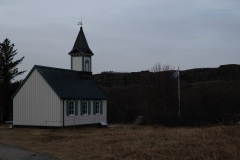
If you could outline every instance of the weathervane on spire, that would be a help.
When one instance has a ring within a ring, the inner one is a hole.
[[[82,19],[80,23],[79,21],[77,25],[81,25],[82,28],[83,22],[82,24]]]

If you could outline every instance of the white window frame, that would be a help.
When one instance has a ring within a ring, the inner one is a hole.
[[[83,109],[83,115],[88,115],[88,101],[84,100],[86,101],[83,101],[83,107],[82,105]],[[85,107],[86,107],[86,108],[85,109]]]
[[[96,101],[95,104],[95,111],[96,115],[100,115],[100,111],[101,103],[100,101]]]
[[[69,100],[69,116],[74,116],[75,114],[75,101],[71,100],[70,102]],[[72,112],[74,113],[71,113]]]

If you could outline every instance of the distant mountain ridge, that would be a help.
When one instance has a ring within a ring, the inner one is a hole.
[[[222,80],[231,81],[240,80],[240,65],[234,64],[229,64],[227,65],[222,65],[217,68],[200,68],[181,71],[181,80],[186,82],[193,83],[208,81],[215,81]]]
[[[181,71],[180,72],[180,79],[182,82],[193,83],[203,82],[210,81],[217,81],[221,80],[232,81],[240,80],[240,65],[236,64],[228,64],[226,65],[222,65],[217,68],[198,68]],[[123,72],[112,72],[114,71],[107,72],[103,72],[99,74],[94,74],[94,78],[99,85],[107,87],[126,86],[135,86],[140,84],[142,79],[147,76],[154,73],[147,70],[148,71],[132,72],[127,73]],[[164,73],[169,74],[175,72],[173,71],[163,71]]]

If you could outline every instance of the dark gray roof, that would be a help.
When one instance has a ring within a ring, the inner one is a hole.
[[[49,85],[61,99],[98,99],[100,100],[107,99],[107,96],[95,82],[93,79],[88,79],[84,78],[81,76],[81,72],[77,71],[49,67],[36,65],[34,67],[29,74],[25,79],[23,83],[24,85],[24,83],[35,69],[39,72]],[[13,97],[15,96],[18,91],[17,91]]]
[[[89,55],[93,55],[93,53],[89,47],[85,36],[83,30],[82,26],[81,25],[79,33],[77,37],[74,45],[72,50],[71,50],[68,54],[72,55],[70,54],[80,53]]]

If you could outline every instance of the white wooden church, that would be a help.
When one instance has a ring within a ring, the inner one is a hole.
[[[79,125],[99,123],[102,122],[107,122],[107,96],[95,82],[92,76],[92,59],[93,53],[89,47],[83,31],[82,25],[73,47],[69,53],[71,60],[71,70],[35,65],[31,70],[24,80],[20,88],[16,92],[13,97],[13,125],[18,126],[46,126],[59,127]]]

